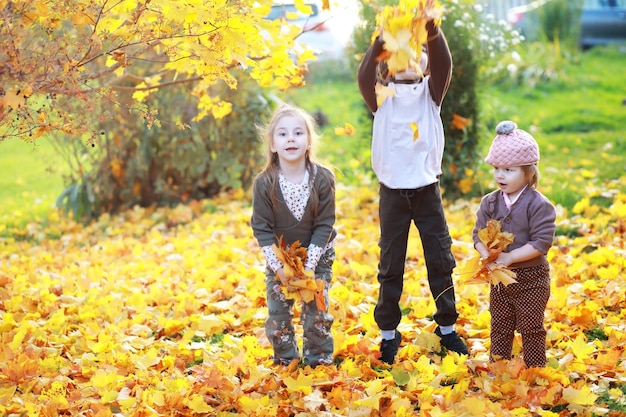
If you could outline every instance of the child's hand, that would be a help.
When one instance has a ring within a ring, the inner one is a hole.
[[[495,262],[499,264],[501,264],[507,267],[511,265],[513,262],[513,258],[511,254],[506,252],[501,252]]]
[[[287,285],[288,281],[288,280],[285,275],[284,268],[282,267],[276,271],[276,275],[279,279],[280,281],[283,285]]]

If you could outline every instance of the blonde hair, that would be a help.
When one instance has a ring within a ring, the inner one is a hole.
[[[539,170],[537,164],[527,165],[521,166],[523,172],[526,180],[529,187],[536,189],[538,184],[539,176]]]
[[[317,208],[319,201],[319,197],[317,191],[313,185],[315,180],[315,175],[327,175],[329,171],[322,169],[320,164],[314,159],[313,150],[314,146],[321,136],[317,131],[317,124],[312,115],[300,108],[286,104],[281,104],[274,111],[267,125],[258,127],[259,135],[266,142],[267,152],[267,160],[265,168],[259,173],[258,177],[263,178],[267,183],[273,208],[277,206],[278,200],[280,161],[277,153],[271,150],[274,133],[278,123],[283,117],[290,116],[299,118],[304,122],[308,138],[308,148],[305,154],[305,167],[309,174],[309,179],[310,199],[312,203],[314,215],[317,215]],[[315,166],[321,167],[315,170]]]

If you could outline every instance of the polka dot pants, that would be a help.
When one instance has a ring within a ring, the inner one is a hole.
[[[515,330],[521,334],[524,361],[528,367],[544,367],[546,363],[546,331],[543,324],[545,311],[550,294],[550,286],[549,265],[546,263],[538,266],[515,269],[518,283],[505,286],[501,284],[491,287],[490,300],[491,324],[491,343],[490,354],[491,360],[502,359],[511,359],[511,355]]]

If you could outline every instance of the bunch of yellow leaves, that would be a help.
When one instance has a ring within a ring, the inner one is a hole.
[[[307,256],[307,248],[300,246],[300,241],[296,241],[291,245],[286,245],[280,237],[277,244],[272,245],[272,249],[283,265],[284,273],[284,281],[281,277],[281,284],[285,286],[288,298],[293,299],[298,297],[304,302],[310,302],[315,300],[318,311],[327,311],[323,292],[324,288],[324,284],[323,280],[312,277],[306,274],[304,267]]]
[[[384,42],[384,49],[377,59],[386,61],[391,76],[411,68],[418,72],[420,71],[419,63],[422,51],[422,46],[427,40],[426,21],[433,20],[436,25],[440,25],[443,9],[437,0],[400,0],[398,6],[385,6],[382,11],[377,14],[377,23],[382,30],[382,35]]]
[[[485,227],[478,231],[478,236],[481,241],[489,251],[489,255],[486,259],[476,256],[466,261],[459,274],[471,274],[471,278],[465,282],[472,283],[489,283],[492,285],[497,285],[501,283],[506,286],[512,283],[516,283],[516,274],[504,265],[495,262],[501,252],[514,241],[514,234],[507,232],[502,232],[500,222],[494,219],[489,219]]]

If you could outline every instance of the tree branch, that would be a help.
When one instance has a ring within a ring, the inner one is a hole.
[[[182,84],[192,82],[201,81],[204,77],[198,76],[199,77],[194,77],[186,79],[167,82],[151,86],[148,86],[139,88],[135,87],[119,86],[111,86],[110,88],[115,91],[147,91],[155,89],[158,89],[174,85]],[[135,79],[140,77],[134,77]]]

